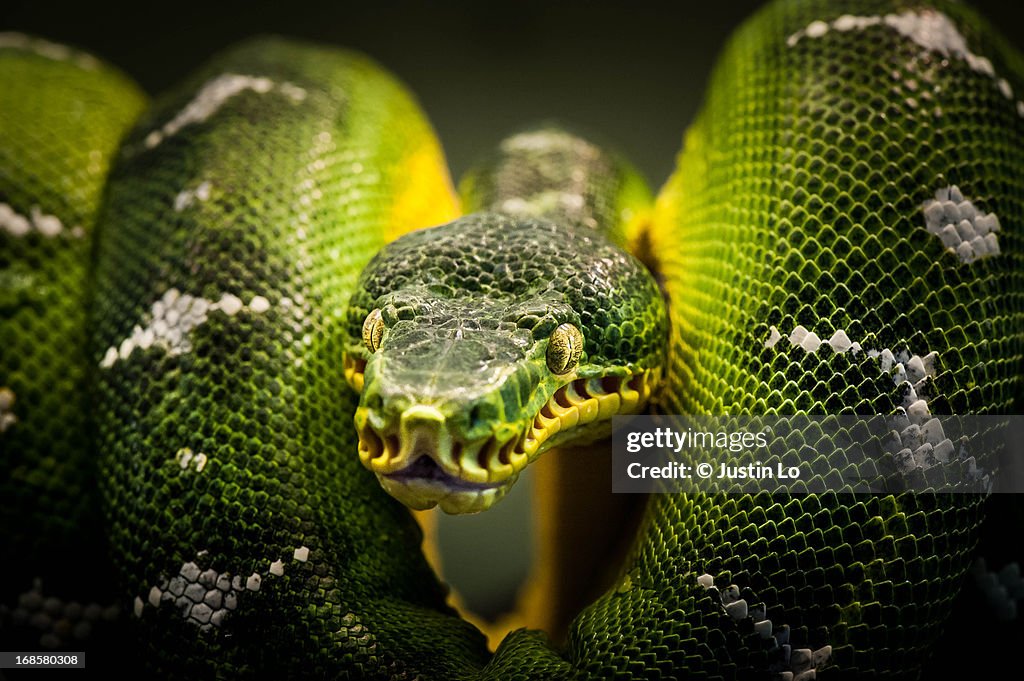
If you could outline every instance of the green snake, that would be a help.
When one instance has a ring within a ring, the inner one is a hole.
[[[1019,408],[1024,347],[1024,285],[1018,226],[1024,218],[1024,63],[991,26],[957,3],[775,1],[732,37],[712,77],[704,108],[687,133],[676,169],[654,201],[627,163],[572,134],[541,128],[511,138],[464,182],[461,219],[438,143],[412,96],[389,74],[361,55],[279,39],[254,40],[228,50],[151,106],[125,77],[88,55],[43,40],[0,34],[0,425],[4,575],[0,623],[8,649],[88,649],[91,670],[137,665],[162,678],[558,679],[916,677],[936,651],[976,550],[987,503],[981,496],[654,494],[614,586],[578,614],[562,647],[533,630],[513,631],[490,653],[481,634],[446,605],[447,594],[418,549],[422,536],[404,505],[476,512],[496,502],[530,462],[551,448],[603,438],[612,415],[648,408],[678,414],[1010,413]]]

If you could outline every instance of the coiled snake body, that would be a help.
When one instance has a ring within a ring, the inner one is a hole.
[[[113,645],[166,678],[710,678],[916,676],[939,638],[974,551],[985,502],[978,497],[655,495],[616,586],[577,616],[564,649],[553,648],[540,632],[514,631],[491,655],[480,634],[445,605],[446,595],[417,549],[420,533],[404,507],[385,494],[360,459],[404,502],[459,511],[484,509],[525,464],[575,427],[591,436],[613,411],[641,409],[650,394],[668,413],[1011,413],[1019,404],[1024,323],[1019,226],[1024,218],[1024,67],[993,29],[958,4],[781,2],[772,3],[736,33],[715,71],[704,110],[688,133],[676,171],[647,211],[643,188],[628,167],[585,142],[556,131],[533,131],[506,142],[509,159],[465,182],[467,209],[496,209],[396,241],[356,280],[373,255],[405,232],[453,220],[457,212],[439,148],[415,102],[390,76],[361,56],[279,40],[256,40],[228,51],[140,116],[144,100],[129,82],[88,56],[42,41],[7,34],[0,39],[0,277],[0,440],[3,444],[4,629],[21,649]],[[652,278],[615,240],[655,268],[668,303],[667,320]],[[595,255],[582,272],[568,273],[576,246]],[[584,157],[579,171],[550,161],[578,151]]]

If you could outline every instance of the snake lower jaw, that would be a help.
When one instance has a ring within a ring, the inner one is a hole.
[[[503,497],[510,490],[516,479],[511,478],[500,483],[491,484],[467,482],[455,477],[443,473],[439,476],[419,475],[408,470],[393,474],[377,474],[378,481],[389,494],[408,507],[415,510],[425,510],[438,506],[446,513],[455,515],[475,513],[487,510]]]

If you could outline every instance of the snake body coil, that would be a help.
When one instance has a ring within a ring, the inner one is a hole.
[[[396,241],[358,278],[375,253],[407,231],[451,221],[458,212],[438,144],[410,95],[381,69],[360,56],[278,40],[252,41],[223,54],[136,120],[143,100],[131,85],[96,61],[47,42],[0,37],[0,317],[0,442],[3,446],[3,543],[16,566],[1,595],[0,624],[19,646],[73,648],[79,636],[131,637],[140,663],[164,678],[794,678],[916,677],[934,649],[967,571],[984,515],[982,497],[922,495],[655,495],[616,585],[577,616],[564,649],[553,648],[541,632],[513,631],[491,655],[481,635],[445,604],[446,594],[417,549],[422,535],[403,507],[385,494],[363,463],[382,476],[405,474],[390,490],[415,506],[439,501],[436,488],[514,480],[516,453],[534,431],[553,438],[554,409],[601,401],[582,381],[606,377],[621,406],[632,376],[664,372],[655,406],[668,413],[1011,413],[1019,407],[1024,336],[1020,226],[1024,218],[1024,62],[983,22],[959,4],[882,1],[844,5],[779,0],[756,15],[731,39],[674,172],[648,214],[636,176],[580,141],[592,180],[543,190],[545,159],[484,169],[465,182],[467,208],[488,211]],[[542,266],[541,234],[564,246],[592,227],[604,227],[598,255],[631,277],[606,284],[615,315],[631,307],[642,324],[560,306],[589,280],[558,288],[532,284],[561,270]],[[409,412],[406,397],[473,385],[472,371],[446,386],[436,371],[499,362],[508,385]],[[498,243],[517,244],[532,289],[558,293],[516,310],[497,281],[518,259],[473,253]],[[654,281],[612,243],[629,244],[655,269],[668,304],[668,342],[662,370],[664,322]],[[523,338],[517,354],[459,342],[487,329]],[[104,541],[82,495],[95,474],[103,495]],[[441,456],[438,415],[463,429]],[[424,252],[466,254],[431,275]],[[441,334],[415,325],[434,314],[460,320]],[[412,284],[416,299],[387,298],[397,278]],[[469,289],[481,292],[479,329],[465,306]],[[452,502],[452,510],[475,510],[476,493]],[[430,469],[408,469],[422,453],[437,455]],[[527,224],[533,236],[494,239]],[[580,404],[556,396],[573,384]],[[412,448],[408,433],[433,434]],[[484,265],[487,277],[458,268]]]

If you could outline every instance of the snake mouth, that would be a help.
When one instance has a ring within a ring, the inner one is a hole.
[[[514,482],[514,478],[498,484],[478,483],[469,482],[447,473],[428,456],[422,456],[407,467],[395,473],[377,475],[379,482],[388,493],[412,509],[424,510],[438,506],[448,514],[462,514],[480,512],[490,507],[507,493]]]
[[[408,483],[413,481],[426,483],[435,482],[453,491],[472,491],[496,488],[497,484],[471,482],[449,474],[442,469],[431,457],[424,455],[415,460],[412,464],[394,473],[383,475],[389,480]]]
[[[530,420],[503,424],[485,438],[468,441],[449,431],[443,416],[434,407],[416,406],[406,411],[398,423],[382,423],[370,408],[360,406],[356,411],[355,420],[359,441],[358,449],[361,462],[382,480],[388,479],[396,485],[415,479],[424,484],[434,483],[450,491],[468,484],[467,490],[511,484],[528,464],[549,448],[576,439],[594,439],[606,435],[613,415],[637,413],[647,404],[660,375],[660,369],[652,369],[624,376],[608,376],[573,380],[560,387]],[[585,434],[579,427],[590,426]]]

